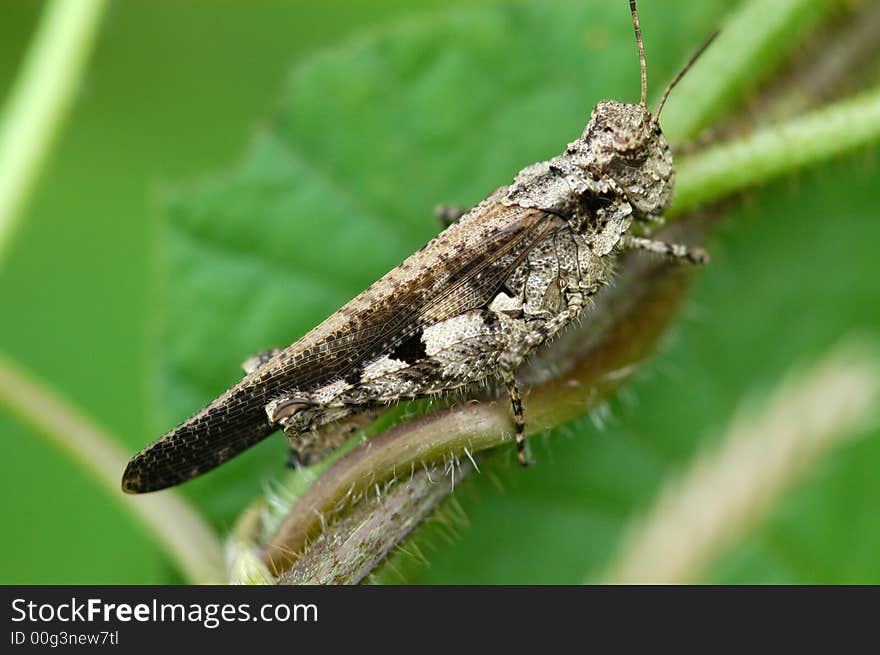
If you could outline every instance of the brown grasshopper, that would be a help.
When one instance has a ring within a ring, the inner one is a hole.
[[[701,263],[708,259],[704,251],[629,235],[632,223],[657,224],[670,203],[674,184],[673,156],[657,121],[668,94],[713,38],[708,39],[667,88],[654,115],[646,106],[646,63],[635,0],[629,0],[641,67],[641,99],[638,105],[606,100],[595,106],[585,130],[558,157],[524,168],[510,185],[499,188],[468,212],[446,211],[451,224],[435,238],[291,346],[257,355],[244,362],[245,377],[198,413],[143,450],[129,462],[121,481],[124,492],[146,492],[173,486],[211,470],[281,428],[303,461],[315,458],[341,444],[347,431],[319,429],[330,424],[352,427],[389,402],[438,394],[493,378],[502,380],[510,396],[519,461],[528,464],[524,441],[524,417],[515,373],[529,353],[555,336],[581,314],[610,279],[617,253],[631,248],[660,253],[684,262]]]

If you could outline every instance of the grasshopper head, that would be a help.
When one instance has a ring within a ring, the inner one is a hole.
[[[606,99],[594,108],[590,121],[583,134],[582,141],[588,144],[599,170],[613,179],[625,193],[634,210],[636,219],[655,220],[665,211],[671,202],[674,174],[671,152],[657,121],[647,108],[640,104],[628,104]]]
[[[674,174],[671,152],[659,126],[659,117],[668,95],[717,35],[717,29],[708,37],[666,88],[654,115],[647,108],[647,69],[644,48],[635,0],[629,0],[639,57],[641,77],[641,98],[638,105],[609,100],[601,102],[595,107],[582,138],[594,158],[597,173],[611,178],[620,186],[633,208],[635,219],[646,221],[658,220],[671,203]]]

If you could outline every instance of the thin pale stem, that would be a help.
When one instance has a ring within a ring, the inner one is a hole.
[[[37,180],[40,170],[75,94],[96,35],[106,0],[53,0],[45,9],[0,119],[0,265],[4,259],[25,203]]]
[[[223,551],[218,537],[201,516],[177,492],[167,492],[146,497],[133,497],[122,494],[119,488],[119,480],[128,458],[115,444],[111,437],[66,402],[41,385],[0,355],[0,402],[26,423],[47,436],[53,445],[66,452],[85,470],[91,472],[113,497],[142,522],[156,538],[189,582],[198,584],[223,582],[225,577]]]
[[[872,349],[846,342],[833,350],[807,373],[791,377],[773,395],[760,413],[743,412],[734,421],[718,447],[700,456],[682,476],[663,491],[641,521],[634,525],[605,581],[613,583],[691,583],[700,580],[709,566],[769,513],[783,493],[825,453],[877,418],[876,406],[880,398],[880,367]]]

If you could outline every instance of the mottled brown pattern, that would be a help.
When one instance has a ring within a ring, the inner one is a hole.
[[[128,465],[121,484],[126,492],[146,492],[177,484],[214,468],[282,427],[296,450],[308,459],[340,444],[347,431],[316,432],[317,427],[355,421],[378,403],[447,391],[492,377],[503,378],[511,398],[520,460],[525,462],[524,419],[514,373],[533,349],[553,338],[590,305],[593,296],[609,281],[617,251],[628,248],[647,250],[692,263],[704,262],[705,253],[626,234],[633,221],[657,222],[671,201],[674,178],[672,156],[656,117],[645,107],[646,71],[634,0],[630,0],[642,67],[642,100],[636,105],[607,100],[597,104],[581,136],[569,144],[558,157],[523,168],[510,186],[502,187],[297,342],[276,353],[270,351],[245,362],[246,377],[197,414],[139,453]],[[458,217],[458,211],[444,211],[446,218]]]
[[[124,491],[143,492],[172,486],[214,468],[279,429],[268,421],[264,407],[273,399],[295,391],[307,392],[349,374],[365,362],[394,349],[423,327],[486,304],[529,249],[561,224],[558,218],[541,211],[501,205],[497,200],[500,192],[481,204],[289,348],[279,352],[197,414],[143,450],[130,462],[123,477]]]

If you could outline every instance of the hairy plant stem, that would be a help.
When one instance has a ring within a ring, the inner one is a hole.
[[[448,467],[435,465],[418,469],[407,479],[400,480],[387,488],[377,487],[373,490],[365,490],[366,498],[360,499],[351,510],[334,523],[333,529],[323,531],[317,539],[309,545],[308,557],[298,558],[278,582],[282,584],[356,584],[368,576],[386,557],[392,549],[445,499],[457,482],[470,472],[473,466],[468,460],[457,463],[452,459]]]
[[[106,0],[54,0],[46,6],[0,120],[0,265],[10,245],[15,228],[29,194],[35,185],[39,172],[75,94],[99,26]]]
[[[670,142],[683,143],[691,139],[703,128],[719,118],[722,113],[729,112],[733,103],[737,102],[772,74],[802,38],[837,6],[843,4],[841,0],[747,0],[723,22],[719,36],[694,68],[684,78],[671,96],[663,113],[663,130]]]
[[[676,199],[670,215],[680,215],[702,204],[710,203],[730,194],[771,179],[864,147],[880,140],[880,89],[875,89],[856,98],[839,102],[779,125],[766,128],[740,139],[711,148],[682,160],[678,167],[679,184],[676,189]]]

